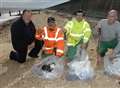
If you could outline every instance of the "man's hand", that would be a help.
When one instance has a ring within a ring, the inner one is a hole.
[[[108,53],[107,51],[106,56],[107,54],[112,62],[115,56],[113,50],[114,49],[108,49]]]

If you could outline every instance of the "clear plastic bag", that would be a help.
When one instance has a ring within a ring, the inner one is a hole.
[[[89,58],[86,51],[83,49],[79,49],[76,54],[75,59],[69,63],[68,64],[68,68],[69,66],[67,77],[66,75],[67,80],[83,80],[92,79],[94,76],[94,71],[90,63]]]
[[[34,65],[32,68],[33,75],[34,74],[38,76],[43,79],[48,79],[52,80],[58,78],[60,78],[62,75],[64,71],[64,66],[62,58],[59,58],[55,56],[50,56],[44,59],[39,63]]]
[[[115,59],[111,60],[107,54],[104,58],[104,65],[105,73],[106,73],[111,76],[112,75],[120,76],[120,55],[115,55],[117,56],[113,58]]]

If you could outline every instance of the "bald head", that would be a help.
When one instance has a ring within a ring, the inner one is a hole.
[[[108,15],[112,15],[110,14],[117,16],[118,14],[117,10],[110,10],[108,13]]]
[[[108,13],[107,20],[108,18],[108,22],[112,24],[113,23],[118,19],[118,14],[117,10],[110,10]]]

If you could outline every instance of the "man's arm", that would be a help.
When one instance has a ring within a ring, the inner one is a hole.
[[[34,24],[35,23],[31,22],[33,33],[35,39],[35,37],[36,29]]]
[[[20,46],[21,44],[24,39],[24,34],[22,33],[23,31],[22,32],[22,27],[20,27],[17,23],[13,23],[11,27],[11,38],[13,46],[14,49],[18,48],[19,44]]]
[[[100,37],[101,35],[101,29],[102,25],[102,21],[103,20],[99,21],[95,27],[95,30],[94,30],[96,33],[97,37]]]
[[[86,24],[86,25],[85,29],[83,33],[84,33],[83,43],[87,43],[89,40],[91,36],[91,29],[89,24]]]
[[[65,25],[64,27],[64,31],[66,34],[66,36],[69,34],[71,29],[73,25],[73,22],[72,21],[68,21]]]
[[[117,37],[118,43],[113,52],[115,55],[119,53],[120,55],[120,25],[117,31]]]
[[[25,29],[25,34],[26,32],[25,36],[26,42],[28,45],[32,43],[35,39],[35,35],[36,31],[35,27],[32,21],[31,21],[29,25],[29,30]]]
[[[64,54],[64,35],[62,31],[63,30],[60,30],[57,37],[56,46],[56,55],[59,56],[63,56]]]
[[[13,41],[16,40],[20,40],[21,36],[22,37],[19,26],[18,27],[17,23],[13,23],[11,27],[11,37]]]
[[[35,38],[38,40],[43,40],[44,34],[44,30],[41,28],[40,28],[36,30]]]

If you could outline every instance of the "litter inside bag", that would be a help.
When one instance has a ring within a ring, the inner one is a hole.
[[[62,59],[55,56],[50,56],[46,58],[41,61],[39,62],[41,63],[35,64],[32,68],[33,75],[34,74],[38,76],[43,79],[55,79],[61,77],[63,73],[64,69],[64,65]]]
[[[68,68],[69,66],[67,77],[66,75],[67,80],[83,80],[92,79],[94,75],[94,71],[90,63],[89,58],[86,51],[84,49],[80,49],[77,51],[77,55],[75,55],[75,59],[69,63],[68,64]]]
[[[116,55],[116,57],[114,57],[112,61],[109,57],[109,56],[106,55],[104,58],[104,65],[105,73],[106,73],[111,76],[112,75],[120,76],[120,55]]]

